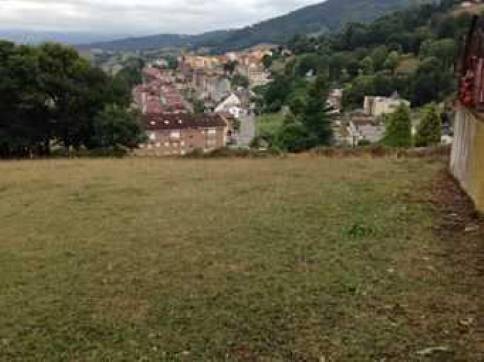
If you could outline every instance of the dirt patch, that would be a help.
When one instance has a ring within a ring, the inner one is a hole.
[[[465,319],[458,321],[460,327],[468,332],[476,346],[479,354],[479,360],[484,360],[484,238],[484,217],[476,211],[471,200],[462,190],[454,178],[446,171],[442,171],[433,186],[431,201],[435,207],[438,216],[434,231],[442,242],[445,250],[445,258],[457,282],[458,287],[467,292],[477,303],[475,315]]]

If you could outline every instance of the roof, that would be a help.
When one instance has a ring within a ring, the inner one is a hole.
[[[221,127],[225,127],[226,123],[223,118],[215,114],[196,114],[180,113],[176,114],[170,113],[163,113],[159,114],[149,114],[144,117],[145,130],[169,130],[193,128]]]

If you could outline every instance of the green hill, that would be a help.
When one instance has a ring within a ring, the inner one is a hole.
[[[313,34],[337,30],[349,22],[369,22],[384,14],[397,10],[410,5],[413,0],[327,0],[326,2],[302,8],[291,13],[240,29],[210,32],[198,35],[188,35],[166,34],[135,38],[130,38],[107,42],[97,43],[82,46],[82,48],[95,48],[107,50],[142,50],[167,47],[184,47],[189,48],[210,47],[218,51],[224,51],[249,47],[262,42],[276,43],[285,41],[297,34]]]

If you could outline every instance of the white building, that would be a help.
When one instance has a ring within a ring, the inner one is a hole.
[[[402,99],[396,91],[391,97],[371,96],[366,96],[364,100],[364,112],[368,115],[376,117],[386,114],[394,113],[400,105],[404,105],[410,107],[411,104],[408,100]]]
[[[237,119],[239,119],[245,111],[243,107],[242,106],[242,102],[240,98],[235,94],[231,93],[228,97],[221,102],[215,109],[215,113],[227,112]]]

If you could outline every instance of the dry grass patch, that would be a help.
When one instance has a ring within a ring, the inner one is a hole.
[[[473,316],[479,294],[475,278],[464,288],[459,288],[459,280],[452,273],[448,246],[433,230],[439,215],[428,191],[444,164],[424,159],[366,158],[327,158],[315,156],[277,159],[166,160],[158,159],[25,161],[0,163],[0,360],[321,360],[421,360],[425,358],[472,360],[478,355],[473,329],[455,331],[461,321]],[[443,345],[447,350],[422,357],[417,351]]]

